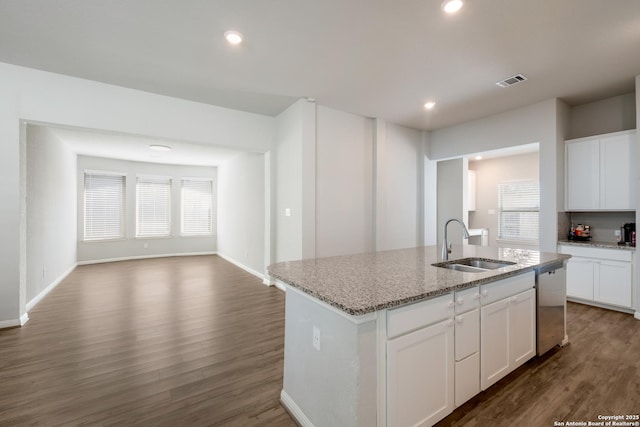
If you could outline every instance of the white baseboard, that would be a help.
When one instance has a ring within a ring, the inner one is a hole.
[[[162,258],[169,257],[192,256],[211,255],[215,255],[218,253],[214,251],[212,252],[201,252],[183,253],[161,254],[148,255],[134,256],[103,259],[83,261],[79,261],[76,265],[85,265],[105,263],[132,260],[143,259]]]
[[[575,297],[569,297],[568,295],[567,300],[568,301],[588,305],[610,310],[617,311],[625,313],[630,314],[639,313],[634,311],[634,309],[625,307],[621,307],[604,303],[600,303],[595,301],[583,299]]]
[[[28,322],[29,318],[27,313],[25,313],[18,319],[13,319],[2,321],[0,321],[0,329],[18,327],[22,326]]]
[[[569,342],[568,334],[567,336],[566,334],[562,342],[561,341],[561,345],[562,347],[566,346]]]
[[[288,395],[284,389],[281,391],[280,400],[281,404],[301,427],[314,427],[313,423],[310,421],[304,413],[298,406],[292,398]]]
[[[37,295],[26,304],[26,311],[29,312],[49,293],[63,280],[76,268],[78,264],[74,263],[69,269],[62,274]]]
[[[634,316],[635,319],[640,320],[640,311],[635,311]]]
[[[246,271],[251,274],[259,278],[266,284],[265,281],[269,279],[265,277],[265,275],[241,263],[226,255],[219,252],[216,254],[225,260]]]
[[[286,292],[286,285],[281,281],[276,279],[273,284],[274,284],[275,287],[284,292]]]
[[[21,319],[10,319],[12,320],[8,320],[0,321],[0,329],[16,327],[21,326]]]

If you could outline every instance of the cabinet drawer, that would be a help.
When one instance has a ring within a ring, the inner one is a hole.
[[[634,253],[632,250],[618,249],[609,249],[590,247],[582,247],[567,245],[558,245],[558,252],[571,255],[577,257],[601,259],[631,262]]]
[[[480,286],[481,304],[485,305],[530,289],[535,287],[535,272],[531,271],[526,273],[496,281],[491,283],[485,284]]]
[[[453,317],[454,307],[453,294],[451,293],[442,296],[393,309],[390,309],[387,313],[387,336],[390,338],[398,336],[448,318]]]
[[[480,392],[480,353],[476,353],[461,361],[455,363],[455,406],[458,407]]]
[[[456,315],[455,320],[455,360],[460,361],[479,351],[480,341],[480,316],[479,309],[477,308],[465,314]]]
[[[479,307],[480,303],[479,294],[479,288],[480,287],[476,286],[469,289],[464,290],[460,291],[456,291],[454,295],[455,301],[455,313],[457,314],[466,312],[475,308]]]

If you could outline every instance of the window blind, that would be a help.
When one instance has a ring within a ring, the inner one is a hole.
[[[166,237],[170,235],[170,203],[171,179],[162,177],[138,177],[136,187],[136,237]]]
[[[91,241],[124,238],[124,210],[125,176],[116,174],[85,172],[84,177],[84,241]]]
[[[539,207],[540,203],[539,188],[539,183],[530,181],[524,182],[517,182],[498,184],[499,198],[499,239],[533,242],[539,240]]]
[[[198,236],[212,235],[213,227],[213,182],[209,180],[188,179],[184,178],[181,183],[181,232],[183,235]]]

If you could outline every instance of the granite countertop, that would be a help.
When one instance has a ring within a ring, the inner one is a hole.
[[[473,257],[517,262],[515,265],[479,273],[461,272],[430,265],[439,261],[440,248],[432,246],[369,253],[276,263],[267,267],[271,276],[351,315],[360,315],[433,297],[480,284],[487,283],[568,259],[569,255],[514,249],[467,245],[454,247],[450,260]]]
[[[636,247],[625,245],[619,245],[615,242],[601,241],[585,241],[563,240],[559,240],[558,244],[578,246],[585,247],[591,247],[611,249],[628,250],[635,251]]]

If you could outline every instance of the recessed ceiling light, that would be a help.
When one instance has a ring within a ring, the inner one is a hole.
[[[430,110],[434,108],[436,104],[434,101],[429,101],[424,104],[424,108]]]
[[[463,4],[463,0],[444,0],[441,6],[443,11],[449,14],[452,14],[457,12],[462,8]]]
[[[477,156],[475,156],[475,160],[482,160],[483,157],[479,155]]]
[[[151,144],[153,145],[149,145],[149,147],[151,150],[163,152],[171,151],[172,148],[168,146],[163,145]]]
[[[239,32],[238,31],[230,30],[231,31],[226,31],[224,34],[225,39],[231,44],[233,45],[237,45],[241,43],[243,39],[243,35]]]

